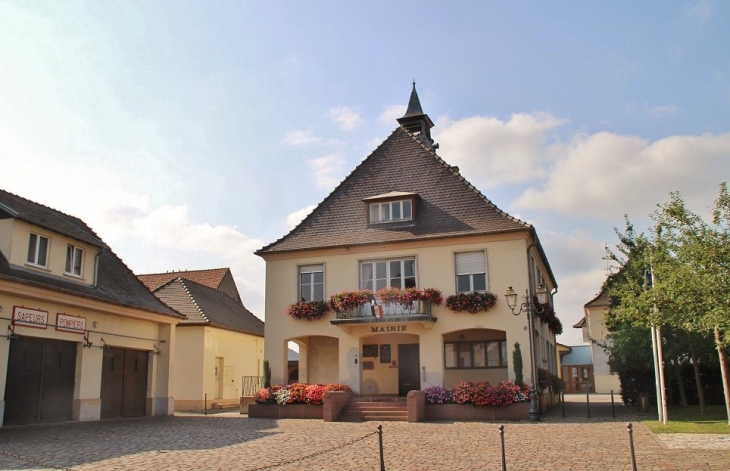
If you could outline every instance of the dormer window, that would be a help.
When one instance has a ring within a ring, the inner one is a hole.
[[[368,198],[364,200],[368,205],[368,220],[369,224],[375,224],[404,221],[408,221],[414,219],[414,212],[416,193],[394,192],[389,193]]]
[[[28,264],[43,267],[47,267],[48,250],[49,242],[49,238],[34,233],[30,233],[29,244],[27,260]]]
[[[84,251],[82,248],[74,246],[69,244],[67,247],[67,253],[65,269],[65,274],[81,277],[82,275],[83,259]]]

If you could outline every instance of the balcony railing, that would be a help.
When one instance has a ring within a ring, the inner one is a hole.
[[[409,316],[423,316],[432,317],[432,303],[428,300],[420,300],[409,303],[399,303],[397,302],[383,303],[379,301],[343,311],[336,312],[336,319],[369,319],[389,318],[394,319],[398,317]]]

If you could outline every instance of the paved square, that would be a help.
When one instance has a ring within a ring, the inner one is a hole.
[[[250,419],[236,412],[210,415],[189,414],[167,417],[9,427],[0,428],[0,451],[23,456],[35,463],[0,454],[0,470],[48,470],[41,463],[80,471],[103,470],[168,470],[187,471],[276,469],[282,470],[379,470],[377,434],[355,441],[376,431],[377,423],[326,423],[320,420],[296,420]],[[563,419],[560,406],[556,407],[539,423],[505,423],[507,470],[631,470],[629,442],[626,423],[633,421],[638,470],[730,470],[730,441],[722,445],[727,436],[716,437],[721,449],[702,449],[702,440],[690,440],[672,449],[642,425],[636,423],[623,407],[617,406],[618,417],[613,420],[604,405],[603,412],[595,409],[590,420],[578,416],[585,411],[585,405],[569,404],[568,413],[573,419]],[[497,423],[397,423],[385,422],[383,426],[386,470],[500,470],[500,439]],[[277,467],[266,467],[312,455],[316,455]]]

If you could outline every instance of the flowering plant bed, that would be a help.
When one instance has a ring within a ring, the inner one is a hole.
[[[320,301],[302,301],[289,305],[287,308],[287,313],[295,319],[301,319],[314,320],[322,318],[329,309],[327,303]]]
[[[348,386],[339,384],[330,384],[326,385],[316,384],[295,383],[288,385],[278,385],[261,389],[254,395],[255,404],[248,405],[248,413],[250,418],[323,418],[324,414],[322,406],[324,399],[324,394],[329,391],[352,391]]]
[[[489,311],[495,307],[497,302],[497,297],[493,293],[487,292],[483,293],[479,292],[465,292],[451,295],[446,298],[446,307],[455,312],[468,312],[472,314]]]
[[[351,392],[351,388],[345,385],[335,383],[326,385],[318,384],[295,383],[288,385],[277,385],[267,388],[263,388],[256,392],[254,399],[257,404],[276,404],[284,406],[291,404],[299,404],[322,405],[324,394],[329,391],[342,391]]]
[[[427,403],[425,407],[425,419],[429,421],[443,420],[446,421],[486,421],[509,420],[527,420],[529,417],[530,403],[517,403],[504,407],[479,407],[469,404],[431,404]]]
[[[529,403],[530,388],[526,385],[521,386],[512,381],[503,381],[493,387],[487,382],[463,382],[449,390],[436,386],[424,389],[427,404],[469,404],[481,407],[504,407],[516,403]]]

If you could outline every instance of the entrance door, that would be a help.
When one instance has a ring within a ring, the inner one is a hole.
[[[420,390],[420,371],[419,348],[419,344],[398,344],[398,360],[399,364],[398,369],[399,395],[405,397],[410,390]]]
[[[111,418],[145,416],[146,410],[147,376],[148,352],[144,351],[115,348],[104,348],[101,391],[101,419]]]
[[[77,343],[71,342],[25,337],[11,339],[8,361],[8,370],[6,383],[4,424],[9,425],[48,422],[68,421],[72,419],[73,397]]]

